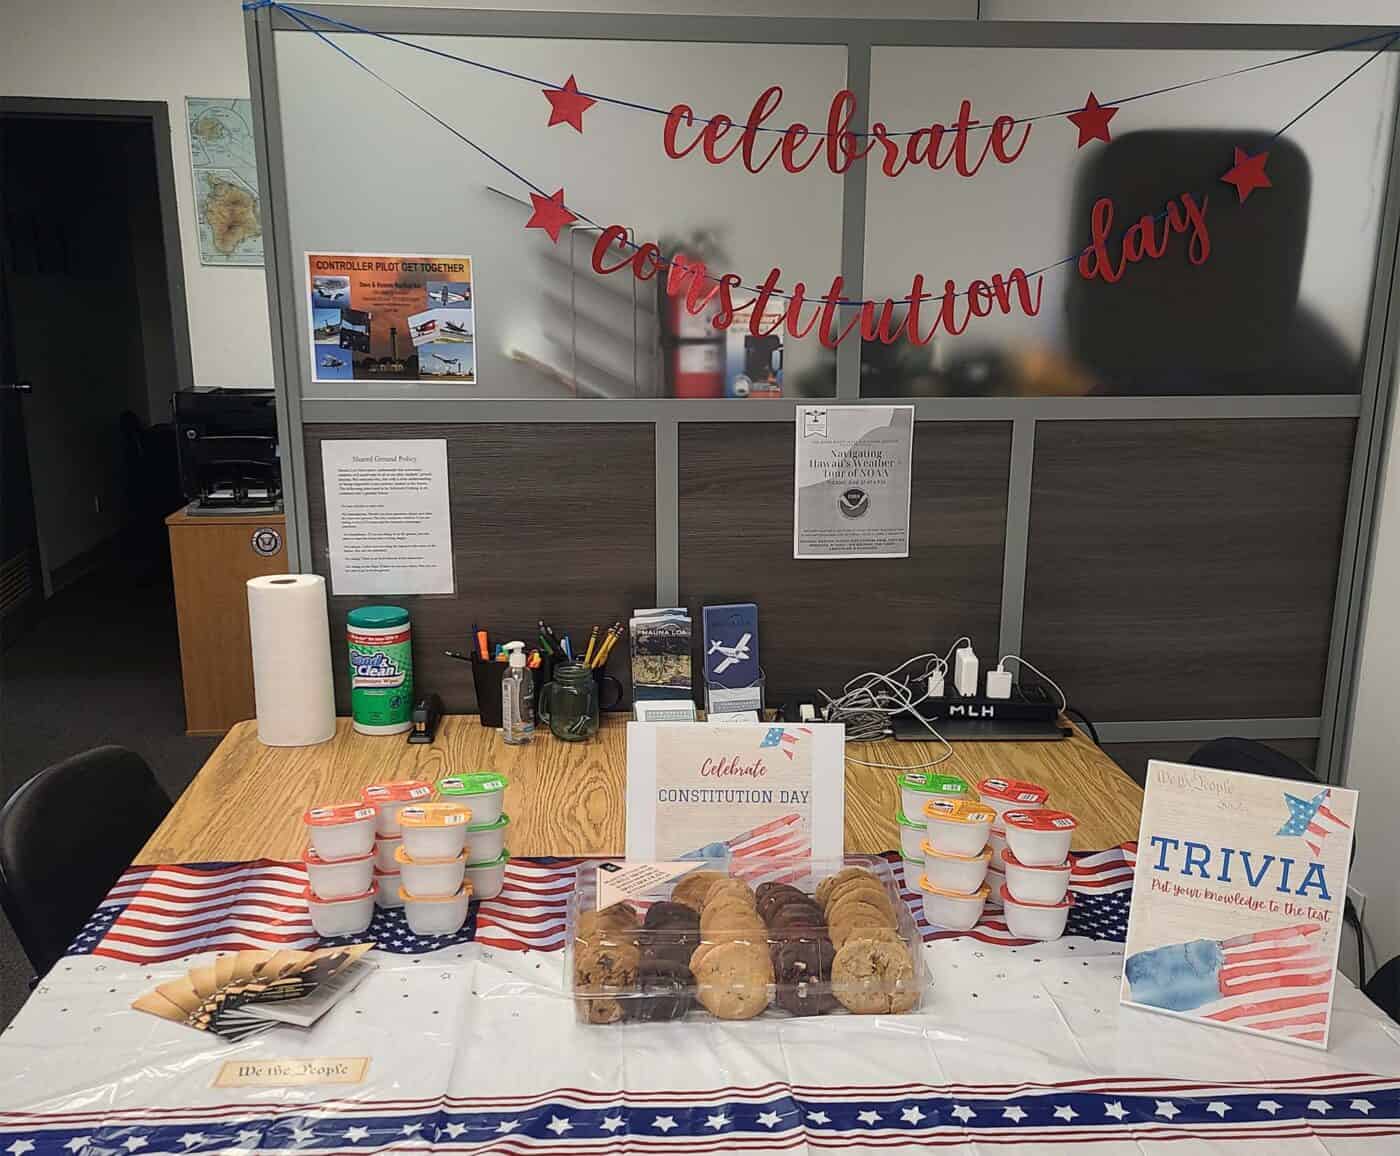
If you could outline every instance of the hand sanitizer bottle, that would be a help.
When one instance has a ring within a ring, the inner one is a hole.
[[[508,669],[502,680],[502,728],[504,741],[511,745],[523,745],[530,742],[534,734],[533,679],[527,666],[523,642],[514,641],[504,645],[509,657]]]

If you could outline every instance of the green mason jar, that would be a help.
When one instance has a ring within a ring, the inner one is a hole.
[[[537,691],[536,712],[539,722],[548,725],[554,736],[564,741],[584,741],[593,737],[598,732],[600,716],[599,692],[593,671],[581,663],[571,662],[556,666],[551,681]]]

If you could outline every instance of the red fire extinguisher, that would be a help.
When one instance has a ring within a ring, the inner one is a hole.
[[[724,395],[725,365],[725,333],[713,327],[712,321],[721,306],[715,297],[696,315],[686,308],[686,293],[672,295],[666,292],[664,278],[657,277],[661,298],[662,341],[665,352],[665,369],[670,395],[680,398],[718,398]]]

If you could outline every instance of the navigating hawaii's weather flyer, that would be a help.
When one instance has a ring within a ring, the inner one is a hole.
[[[909,531],[914,410],[912,406],[806,406],[796,410],[794,557],[798,559],[908,557]]]
[[[746,858],[841,858],[844,846],[844,726],[837,724],[786,725],[782,724],[628,723],[626,854],[632,860],[715,858],[741,862]]]
[[[306,253],[313,382],[376,381],[478,384],[475,354],[475,300],[472,259],[468,256]]]
[[[1343,788],[1153,761],[1148,766],[1120,998],[1123,1003],[1311,1046],[1326,1048],[1357,805],[1357,793]]]

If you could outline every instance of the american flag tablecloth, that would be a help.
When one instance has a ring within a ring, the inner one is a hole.
[[[305,946],[315,942],[296,897],[304,881],[297,865],[274,862],[143,868],[129,872],[0,1042],[0,1152],[7,1156],[132,1156],[147,1153],[347,1153],[420,1152],[628,1156],[759,1151],[872,1153],[952,1147],[1065,1152],[1093,1143],[1095,1155],[1232,1151],[1387,1154],[1400,1150],[1400,1033],[1347,984],[1339,984],[1332,1048],[1322,1054],[1116,1006],[1133,852],[1126,847],[1075,858],[1076,922],[1057,944],[1013,940],[995,914],[963,936],[920,925],[934,988],[919,1014],[597,1027],[575,1023],[563,966],[564,911],[579,867],[573,860],[517,860],[498,899],[480,903],[460,935],[418,940],[392,911],[376,919],[377,970],[307,1036],[283,1028],[235,1045],[127,1009],[132,997],[189,967],[189,956],[238,947]],[[368,1077],[353,1086],[215,1088],[214,1077],[224,1063],[295,1056],[369,1057]]]
[[[94,954],[137,963],[159,963],[199,952],[267,948],[308,948],[321,942],[311,927],[302,892],[308,880],[300,862],[261,860],[243,863],[133,867],[127,871],[69,949],[73,954]],[[351,939],[373,938],[379,950],[400,954],[420,954],[472,941],[500,949],[551,951],[563,948],[568,897],[574,886],[580,860],[516,859],[509,863],[501,896],[472,905],[468,923],[452,936],[416,937],[409,930],[401,910],[377,910],[369,934]],[[1135,857],[1132,844],[1102,852],[1075,855],[1070,886],[1076,897],[1066,934],[1098,940],[1124,941]],[[968,936],[982,942],[1012,947],[1033,942],[1012,937],[1000,912],[990,911],[972,932],[937,930],[924,921],[920,900],[904,873],[902,858],[890,854],[893,875],[925,940]]]

